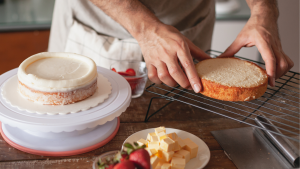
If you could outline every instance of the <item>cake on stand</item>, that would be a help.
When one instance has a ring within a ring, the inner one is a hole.
[[[101,67],[97,67],[97,72],[105,77],[110,82],[112,89],[108,97],[103,102],[96,106],[86,110],[82,110],[78,112],[74,112],[58,114],[45,113],[41,114],[35,113],[31,113],[14,105],[9,102],[0,94],[0,109],[1,133],[6,142],[12,146],[22,151],[33,154],[48,156],[67,156],[84,153],[98,148],[109,142],[116,134],[119,128],[120,123],[119,116],[126,110],[130,103],[131,99],[131,89],[128,83],[123,77],[112,71]],[[0,91],[2,91],[7,81],[17,75],[18,70],[17,68],[0,75]],[[19,97],[17,92],[10,97]],[[70,104],[75,106],[81,102]]]

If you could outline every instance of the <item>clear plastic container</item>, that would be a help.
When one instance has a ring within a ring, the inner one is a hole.
[[[147,71],[146,64],[145,62],[137,61],[115,61],[110,65],[110,69],[113,70],[114,70],[126,79],[130,85],[132,90],[132,98],[136,98],[141,96],[143,94],[147,80],[148,76],[147,75]],[[133,69],[137,75],[133,76],[124,75],[128,69]]]

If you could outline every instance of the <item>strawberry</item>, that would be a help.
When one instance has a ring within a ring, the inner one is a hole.
[[[128,160],[129,156],[128,154],[123,154],[121,156],[123,157],[120,158],[120,162],[122,162],[126,160]]]
[[[110,69],[115,72],[116,72],[116,69],[114,68]]]
[[[131,75],[125,72],[119,72],[117,73],[123,76],[131,76]]]
[[[135,91],[135,90],[137,86],[137,84],[131,83],[130,84],[131,90],[134,91]]]
[[[126,70],[126,74],[127,73],[131,76],[136,76],[136,73],[134,69],[130,68]]]
[[[143,149],[139,149],[137,150],[136,150],[132,152],[131,153],[129,157],[129,160],[134,162],[134,163],[137,168],[138,169],[149,169],[151,168],[150,159],[149,152],[148,154],[147,150]]]
[[[135,166],[133,162],[128,160],[126,160],[122,162],[116,165],[115,165],[113,169],[135,169]]]

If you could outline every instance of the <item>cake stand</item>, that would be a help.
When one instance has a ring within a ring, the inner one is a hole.
[[[118,117],[126,110],[130,103],[131,99],[131,88],[127,81],[120,75],[108,69],[97,67],[97,71],[105,77],[106,77],[111,84],[112,90],[108,98],[97,106],[84,111],[72,114],[60,115],[52,115],[29,113],[12,106],[3,99],[0,94],[0,116],[1,126],[0,131],[5,141],[12,146],[22,151],[34,154],[48,156],[67,156],[84,153],[98,148],[109,142],[116,134],[119,128],[120,122]],[[17,74],[18,69],[17,68],[0,75],[0,92],[6,80]]]

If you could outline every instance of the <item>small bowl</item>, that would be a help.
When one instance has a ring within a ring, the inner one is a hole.
[[[114,70],[122,76],[127,80],[131,87],[132,93],[132,98],[136,98],[141,96],[143,94],[147,80],[148,76],[147,77],[147,72],[146,63],[141,61],[115,61],[110,65],[110,69],[113,70]],[[129,76],[123,75],[120,73],[125,73],[127,69],[132,69],[135,71],[136,75],[134,76]]]
[[[98,164],[99,159],[104,159],[108,157],[114,158],[115,154],[116,154],[120,151],[118,150],[113,150],[115,151],[111,151],[104,153],[97,157],[96,158],[93,163],[93,169],[99,169]]]

